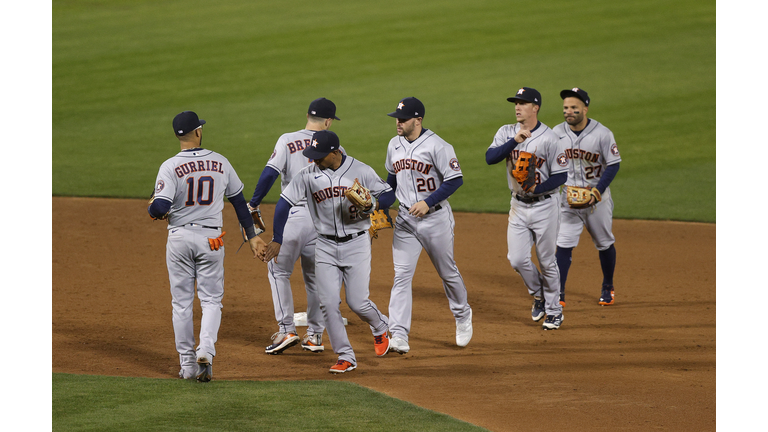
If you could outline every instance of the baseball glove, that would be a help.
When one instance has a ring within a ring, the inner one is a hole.
[[[590,202],[593,196],[596,203],[601,201],[601,195],[597,188],[591,188],[572,186],[566,186],[566,196],[568,205],[572,208],[577,209],[586,208],[590,206]]]
[[[165,220],[167,219],[170,212],[170,210],[161,216],[156,218],[151,215],[152,214],[149,215],[152,220]],[[155,195],[153,190],[148,203],[148,208],[151,207],[151,206],[155,199]]]
[[[355,205],[359,211],[370,214],[370,211],[373,207],[373,199],[369,190],[360,184],[358,179],[356,178],[353,185],[344,192],[347,199]]]
[[[257,206],[254,208],[247,202],[247,207],[251,215],[254,222],[255,227],[256,235],[258,235],[266,231],[266,226],[262,218],[259,206]]]
[[[535,174],[537,162],[537,157],[532,153],[521,151],[520,153],[512,174],[515,179],[525,192],[531,192],[536,186],[535,182],[536,176]]]
[[[388,212],[389,208],[385,210],[377,210],[372,213],[370,217],[371,221],[371,226],[369,230],[372,239],[376,239],[378,236],[378,231],[382,229],[391,228],[393,227],[392,220]]]

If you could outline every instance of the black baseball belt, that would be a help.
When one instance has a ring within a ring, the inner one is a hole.
[[[349,241],[366,233],[366,231],[364,230],[359,232],[342,237],[338,237],[333,235],[329,235],[321,234],[319,235],[327,239],[334,241],[338,243],[343,243]]]
[[[521,196],[513,192],[513,196],[519,201],[524,203],[529,204],[545,200],[551,198],[551,194],[541,196],[533,197],[527,197]]]
[[[209,229],[213,229],[217,230],[221,228],[220,227],[216,227],[200,225],[201,224],[189,223],[191,224],[182,225],[185,227],[197,227]]]

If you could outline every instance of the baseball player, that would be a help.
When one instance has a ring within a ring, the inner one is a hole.
[[[318,235],[315,250],[316,280],[321,309],[332,348],[339,357],[337,363],[330,368],[330,373],[342,373],[354,370],[357,365],[356,357],[348,339],[339,307],[341,287],[344,283],[347,304],[362,320],[370,325],[374,339],[375,353],[383,357],[389,350],[388,320],[368,297],[371,267],[371,245],[368,233],[370,222],[367,216],[378,207],[387,208],[394,202],[395,196],[389,185],[380,179],[373,168],[341,152],[338,136],[333,132],[325,130],[313,133],[311,145],[305,147],[302,152],[305,157],[313,159],[314,163],[301,170],[283,191],[275,209],[273,239],[264,252],[262,259],[267,261],[279,256],[282,244],[285,240],[284,231],[290,210],[305,201]],[[374,200],[368,208],[358,208],[347,199],[345,192],[352,187],[356,179],[369,190]]]
[[[566,200],[562,198],[561,217],[561,224],[557,242],[557,261],[560,272],[560,301],[565,304],[565,285],[571,261],[573,248],[577,247],[581,231],[586,227],[598,251],[603,275],[602,289],[598,304],[605,306],[614,304],[614,290],[613,279],[616,262],[615,238],[612,232],[612,216],[614,207],[609,186],[619,170],[621,158],[612,132],[596,120],[587,117],[590,101],[587,91],[579,88],[561,91],[560,95],[563,100],[563,113],[565,121],[553,129],[566,149],[566,155],[571,162],[566,185],[593,188],[597,189],[601,198],[598,202],[595,195],[591,198],[590,207],[583,209],[571,209]]]
[[[256,236],[254,225],[242,193],[243,185],[229,161],[218,153],[201,148],[203,121],[193,111],[184,111],[173,119],[173,128],[180,144],[181,152],[161,164],[148,210],[152,219],[168,219],[168,238],[166,248],[166,263],[168,269],[173,310],[172,319],[176,344],[181,366],[179,377],[206,382],[212,378],[212,359],[216,354],[215,345],[221,320],[224,274],[224,253],[222,223],[223,196],[227,197],[234,207],[241,225],[245,230],[254,258],[262,253],[267,245]],[[196,287],[202,310],[198,348],[194,348],[195,338],[193,332],[193,303]]]
[[[506,160],[508,184],[512,194],[507,232],[508,248],[508,258],[514,270],[520,274],[529,292],[534,298],[531,315],[534,322],[538,322],[546,315],[543,325],[544,330],[558,329],[563,321],[562,307],[559,302],[560,278],[555,257],[559,218],[558,188],[567,180],[568,164],[563,144],[549,127],[539,121],[538,116],[542,101],[540,93],[533,88],[521,87],[515,96],[506,99],[515,104],[516,123],[502,126],[497,132],[486,153],[486,162],[490,165]],[[535,187],[526,191],[512,175],[521,152],[534,153],[538,161],[535,167]],[[534,245],[541,270],[532,263],[531,251]]]
[[[422,248],[426,251],[441,278],[450,309],[456,321],[456,344],[461,347],[467,346],[472,337],[472,309],[468,303],[466,286],[454,260],[454,220],[451,207],[447,200],[463,183],[462,172],[453,147],[434,132],[422,126],[425,111],[423,103],[415,97],[408,97],[399,102],[396,110],[388,115],[396,119],[397,135],[390,140],[387,150],[386,168],[388,172],[387,182],[396,192],[400,205],[393,236],[393,258],[395,274],[389,306],[390,330],[392,337],[390,349],[401,354],[407,353],[410,349],[409,342],[412,314],[412,282]]]
[[[300,200],[290,211],[279,256],[268,263],[268,277],[271,287],[275,315],[279,329],[272,337],[273,343],[265,348],[267,354],[278,354],[300,342],[294,321],[294,306],[290,280],[296,261],[300,258],[307,296],[307,333],[301,340],[301,344],[304,349],[313,352],[320,352],[324,350],[322,339],[324,324],[318,298],[315,274],[315,246],[317,235],[306,204],[306,200]],[[313,162],[302,154],[304,148],[309,146],[314,132],[329,129],[334,119],[338,120],[335,103],[325,98],[320,98],[311,102],[306,115],[307,121],[305,128],[295,132],[283,134],[277,141],[274,150],[261,175],[249,205],[249,210],[257,209],[263,198],[268,193],[278,176],[282,176],[280,189],[284,191],[300,170]]]

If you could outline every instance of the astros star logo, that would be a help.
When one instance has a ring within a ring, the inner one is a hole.
[[[525,89],[523,88],[522,88],[518,90],[517,94],[520,95],[524,93]]]
[[[581,89],[577,88],[573,88],[572,90],[573,92],[577,92]]]
[[[318,143],[316,139],[314,140],[313,141],[311,145],[314,147],[317,147]]]
[[[397,110],[402,110],[402,109],[404,106],[403,102],[400,102],[397,107]]]

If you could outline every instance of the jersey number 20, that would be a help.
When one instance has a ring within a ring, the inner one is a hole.
[[[431,192],[437,190],[436,183],[434,177],[430,177],[425,179],[423,178],[416,178],[417,190],[419,192]]]
[[[187,185],[187,200],[185,203],[186,206],[193,206],[196,202],[200,205],[209,205],[212,203],[214,196],[214,179],[210,176],[202,176],[197,179],[197,189],[195,194],[195,177],[188,177],[186,181]]]

